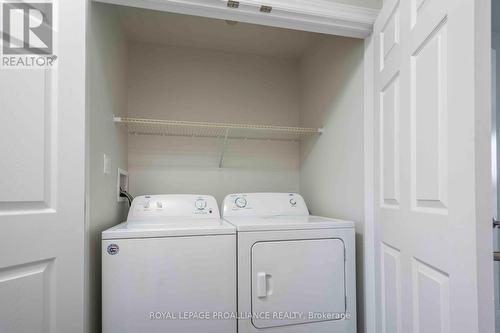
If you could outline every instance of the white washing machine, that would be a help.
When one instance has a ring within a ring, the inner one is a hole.
[[[238,333],[324,333],[356,333],[355,246],[355,235],[353,222],[310,216],[304,200],[300,195],[292,193],[242,193],[228,195],[224,200],[223,218],[237,228],[238,248],[238,310],[239,314]]]
[[[236,318],[224,318],[224,313],[236,313],[236,242],[235,227],[221,220],[216,200],[212,196],[196,195],[152,195],[138,197],[133,200],[127,221],[103,232],[102,237],[102,313],[103,333],[160,333],[170,332],[197,333],[201,332],[222,333],[236,333]]]

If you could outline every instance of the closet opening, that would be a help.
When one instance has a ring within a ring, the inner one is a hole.
[[[118,171],[127,175],[127,190],[133,196],[152,194],[212,194],[221,204],[226,194],[241,192],[278,192],[301,193],[312,214],[354,221],[356,225],[357,265],[358,328],[363,329],[363,237],[365,206],[364,187],[364,40],[338,36],[158,11],[91,2],[88,54],[89,185],[88,189],[90,238],[91,323],[98,326],[100,322],[99,261],[100,232],[125,220],[128,209],[127,200],[117,200],[117,187]],[[110,173],[102,172],[105,162],[109,166]]]

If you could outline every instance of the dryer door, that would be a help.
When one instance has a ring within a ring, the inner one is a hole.
[[[281,241],[268,241],[255,243],[252,248],[252,301],[253,325],[258,328],[264,328],[341,319],[346,310],[345,289],[345,248],[342,239],[320,239]]]

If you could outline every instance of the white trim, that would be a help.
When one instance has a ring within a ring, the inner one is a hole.
[[[498,220],[499,216],[498,211],[498,198],[497,194],[498,176],[497,169],[498,171],[497,160],[498,162],[497,153],[497,106],[496,89],[497,85],[496,74],[496,51],[493,44],[491,51],[491,80],[492,94],[491,92],[492,100],[492,104],[491,111],[492,109],[491,128],[491,154],[492,158],[491,162],[492,172],[492,186],[493,204],[492,215],[494,220]]]
[[[374,141],[374,121],[373,117],[374,105],[374,53],[373,40],[372,36],[368,36],[365,40],[364,69],[364,167],[365,189],[365,207],[364,240],[364,282],[365,286],[364,305],[364,319],[365,333],[376,333],[376,290],[375,265],[376,261],[375,240],[374,198],[374,149],[373,145]]]
[[[252,0],[240,0],[240,5],[237,9],[228,8],[226,0],[93,0],[99,2],[184,14],[237,21],[307,31],[339,35],[348,37],[363,38],[370,34],[379,11],[380,10],[336,3],[325,0],[266,0],[265,5],[273,7],[272,12],[267,14],[259,11],[262,1]]]
[[[474,27],[474,38],[475,42],[474,57],[475,61],[474,72],[474,105],[475,109],[474,116],[474,157],[475,191],[476,237],[477,287],[478,296],[476,301],[478,305],[477,312],[478,332],[495,332],[494,293],[494,274],[492,262],[493,241],[492,216],[492,203],[493,199],[491,191],[491,118],[492,114],[491,57],[492,34],[491,29],[491,1],[486,1],[475,2]]]
[[[91,264],[90,251],[91,247],[90,208],[90,112],[89,108],[90,104],[90,64],[89,54],[90,47],[91,13],[91,9],[92,3],[86,0],[85,9],[86,24],[85,31],[86,36],[85,43],[85,129],[85,152],[84,161],[85,165],[84,194],[84,286],[83,309],[84,322],[83,333],[92,333],[91,317],[92,307],[92,291],[90,288]]]

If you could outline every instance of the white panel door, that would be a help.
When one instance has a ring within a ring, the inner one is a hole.
[[[377,234],[378,324],[378,332],[391,333],[469,333],[478,332],[480,327],[493,328],[492,312],[493,302],[480,304],[480,287],[492,295],[493,291],[491,284],[480,285],[478,251],[478,223],[491,223],[479,217],[476,206],[478,201],[488,199],[489,192],[480,193],[476,172],[489,171],[488,160],[477,151],[477,139],[489,133],[478,132],[478,122],[488,123],[489,115],[476,110],[475,91],[475,27],[476,3],[471,0],[386,0],[374,28],[375,62],[374,86],[375,98],[375,215]],[[491,234],[483,233],[482,242],[491,242]],[[487,318],[487,322],[480,323],[480,318]]]
[[[86,1],[82,0],[58,1],[55,7],[56,27],[55,39],[58,45],[54,52],[58,57],[57,66],[49,70],[39,69],[0,69],[0,332],[11,333],[32,333],[39,332],[76,333],[83,332],[84,240],[85,100],[85,41]]]

